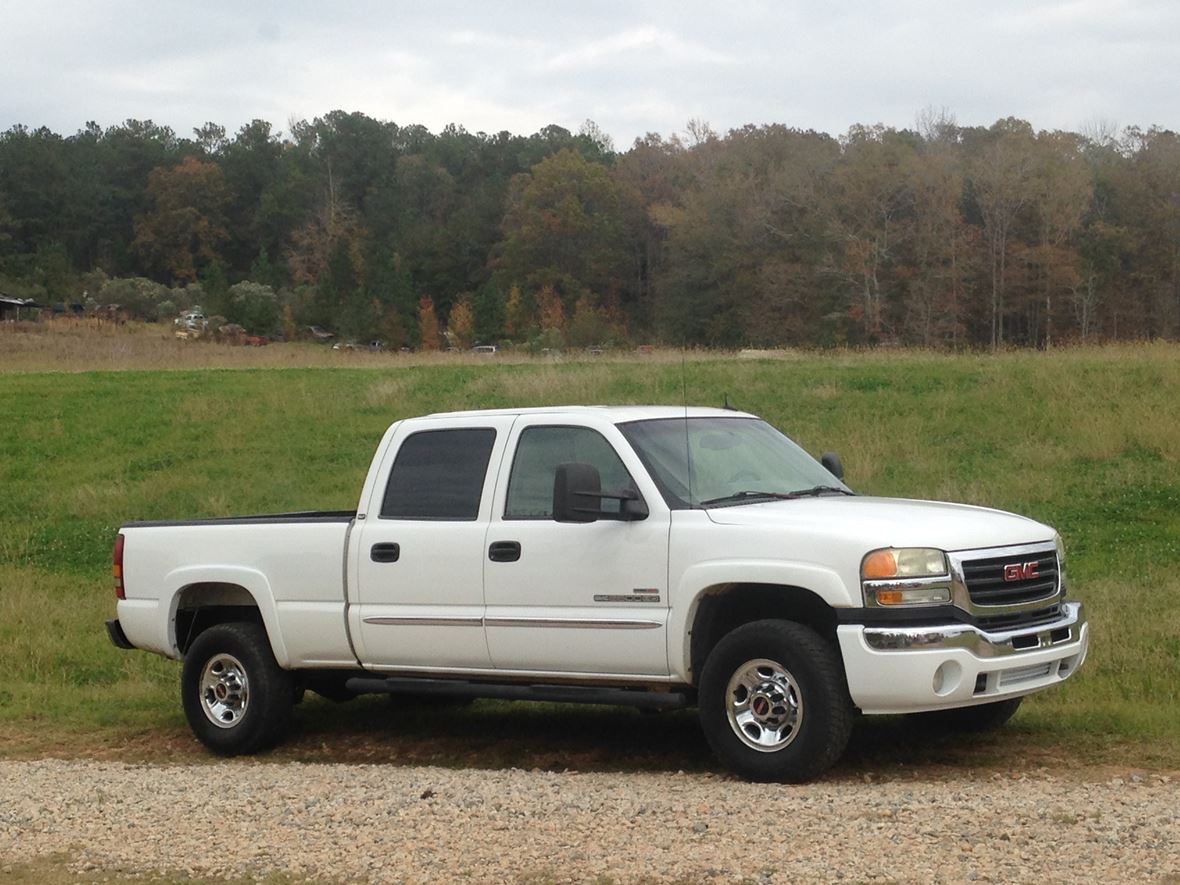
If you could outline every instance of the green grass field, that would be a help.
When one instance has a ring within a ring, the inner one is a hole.
[[[0,373],[0,756],[50,752],[192,751],[178,706],[176,665],[145,654],[117,652],[107,641],[102,623],[114,610],[109,550],[121,521],[353,506],[373,450],[387,424],[400,417],[449,409],[565,403],[681,403],[720,404],[723,398],[767,418],[813,452],[840,451],[852,486],[865,493],[958,500],[1010,509],[1056,526],[1067,541],[1071,591],[1086,602],[1094,633],[1090,661],[1075,680],[1031,700],[1008,730],[1010,739],[1043,758],[1173,768],[1180,749],[1180,348],[1163,344],[983,356],[955,356],[924,353],[790,354],[770,360],[693,355],[684,364],[668,359],[406,365],[391,360],[389,367]],[[331,744],[376,741],[361,756],[400,759],[399,736],[421,748],[440,727],[442,740],[425,757],[437,762],[455,747],[484,747],[486,764],[521,761],[505,743],[533,729],[541,714],[531,705],[482,704],[436,721],[414,710],[402,715],[369,699],[337,709],[317,700],[302,705],[291,755],[333,757]],[[587,737],[562,738],[558,748],[608,766],[629,764],[594,742],[630,713],[563,710]],[[698,766],[711,764],[689,716],[653,728]],[[910,739],[891,726],[870,724],[851,756],[873,761],[876,743]],[[975,758],[1003,765],[1005,745],[983,738]],[[638,755],[660,764],[659,742]]]

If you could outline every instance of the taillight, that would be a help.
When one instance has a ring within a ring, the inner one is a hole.
[[[123,580],[123,566],[124,548],[125,538],[121,533],[118,535],[114,546],[112,574],[114,579],[117,598],[121,600],[126,598]]]

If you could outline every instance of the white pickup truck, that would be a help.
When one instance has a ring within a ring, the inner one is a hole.
[[[1089,634],[1080,603],[1067,598],[1062,542],[1052,528],[1010,513],[973,506],[861,496],[844,486],[838,457],[825,454],[822,466],[779,431],[753,415],[723,409],[655,407],[570,407],[447,413],[398,421],[384,434],[360,494],[357,511],[128,524],[119,530],[114,556],[118,617],[106,624],[113,643],[183,660],[181,702],[196,737],[219,754],[250,753],[280,739],[295,701],[307,687],[333,699],[374,692],[593,702],[663,709],[696,704],[708,742],[725,765],[751,780],[803,781],[824,772],[844,751],[855,714],[926,714],[970,729],[998,725],[1013,715],[1023,696],[1071,677],[1085,659]]]

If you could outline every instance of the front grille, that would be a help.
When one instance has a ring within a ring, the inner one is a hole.
[[[1056,593],[1058,580],[1058,566],[1055,552],[1050,551],[1041,553],[1012,554],[962,562],[963,576],[971,602],[977,606],[1003,606],[1034,602],[1052,597]],[[1036,562],[1035,577],[1006,580],[1005,575],[1006,568],[1023,569]]]
[[[1008,614],[988,616],[976,616],[971,620],[975,625],[983,629],[994,632],[1032,627],[1053,622],[1061,617],[1060,605],[1054,604],[1042,609],[1027,610]]]
[[[1057,662],[1050,662],[1042,664],[1002,671],[999,676],[998,687],[1003,688],[1016,684],[1042,678],[1049,676]]]

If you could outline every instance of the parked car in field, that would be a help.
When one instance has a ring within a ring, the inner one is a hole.
[[[1081,603],[1068,596],[1061,539],[1052,528],[1017,515],[979,507],[857,495],[843,481],[838,459],[828,454],[820,464],[775,428],[753,415],[722,409],[651,407],[569,407],[448,413],[398,421],[388,429],[373,458],[356,510],[172,522],[131,522],[120,528],[114,553],[118,617],[107,624],[113,642],[183,660],[181,698],[188,722],[199,739],[219,754],[252,753],[282,738],[295,696],[305,687],[335,698],[371,692],[594,702],[660,709],[697,705],[704,734],[724,765],[751,779],[798,781],[818,776],[839,758],[849,738],[854,714],[931,713],[971,728],[998,725],[1012,715],[1024,696],[1071,678],[1086,658],[1089,634]]]

